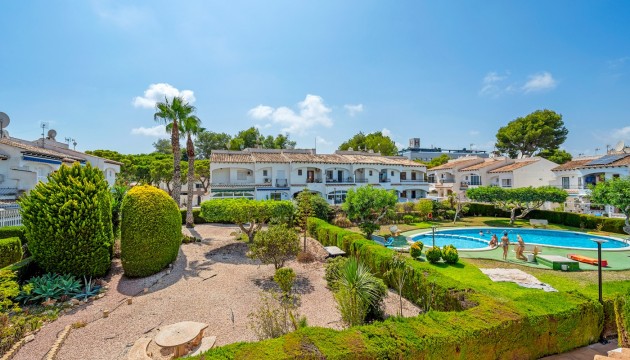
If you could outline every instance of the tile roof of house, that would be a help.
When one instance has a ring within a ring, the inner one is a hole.
[[[503,159],[487,159],[483,162],[462,168],[458,170],[459,172],[470,171],[478,170],[489,166],[495,165],[501,162],[505,162],[507,160]]]
[[[346,151],[333,154],[316,154],[311,150],[292,149],[288,150],[275,150],[247,149],[243,151],[231,151],[217,150],[213,151],[211,158],[211,162],[216,163],[252,163],[256,162],[263,163],[313,163],[336,164],[359,164],[390,165],[416,167],[424,167],[424,165],[400,156],[382,156],[379,154],[370,153],[352,152]]]
[[[431,171],[438,170],[442,170],[453,169],[460,166],[466,167],[475,164],[479,162],[480,158],[470,158],[464,157],[462,158],[461,158],[450,160],[446,163],[429,169]]]
[[[86,154],[82,152],[67,148],[60,148],[56,146],[52,146],[56,148],[51,150],[66,154],[72,155],[76,155],[76,157],[85,156],[89,156],[101,159],[106,163],[114,164],[123,166],[123,163],[119,162],[109,159],[90,154]]]
[[[587,158],[581,158],[567,162],[552,169],[550,170],[555,171],[571,170],[576,169],[593,160],[597,158],[595,157],[591,157]]]
[[[538,161],[539,160],[527,160],[523,161],[520,161],[504,166],[494,169],[488,172],[489,173],[494,173],[511,172],[514,170],[530,165]]]
[[[59,159],[65,162],[85,161],[85,159],[77,156],[74,156],[55,151],[54,150],[46,149],[8,138],[0,138],[0,144],[2,144],[13,147],[18,148],[23,150],[22,153],[28,153],[40,155],[47,156]]]

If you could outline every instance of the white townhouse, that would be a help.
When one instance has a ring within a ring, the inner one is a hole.
[[[317,154],[314,149],[248,149],[241,151],[224,151],[216,150],[212,152],[210,169],[211,177],[210,192],[211,198],[240,197],[256,199],[270,199],[285,200],[294,198],[299,192],[306,188],[315,193],[319,194],[333,204],[339,204],[344,201],[348,189],[369,184],[396,191],[400,201],[410,201],[426,197],[428,186],[426,179],[426,166],[399,156],[383,156],[377,153],[354,151],[337,151],[333,154]]]
[[[630,154],[622,153],[612,153],[602,156],[581,157],[551,169],[555,175],[555,179],[551,184],[565,190],[570,194],[565,205],[565,211],[600,215],[599,214],[606,213],[613,217],[623,217],[623,214],[617,209],[608,205],[591,204],[589,197],[590,192],[589,185],[595,185],[600,182],[614,178],[630,176]]]
[[[488,185],[494,186],[498,186],[506,188],[515,188],[549,186],[555,178],[555,174],[551,170],[559,165],[541,157],[532,157],[530,158],[516,159],[511,163],[488,171]]]
[[[120,171],[120,163],[68,149],[66,144],[58,143],[51,136],[43,140],[30,141],[14,138],[10,138],[5,129],[0,138],[0,190],[1,200],[10,201],[16,200],[20,195],[29,191],[40,181],[46,182],[50,173],[57,170],[62,164],[71,165],[76,162],[83,164],[89,163],[103,171],[106,179],[110,185],[114,184],[116,176]]]
[[[550,170],[557,166],[557,164],[543,158],[537,157],[518,159],[512,159],[504,157],[490,158],[482,158],[474,156],[469,156],[451,160],[444,164],[428,170],[428,178],[431,185],[429,191],[440,199],[453,193],[465,196],[466,189],[482,186],[497,186],[507,188],[536,187],[548,185],[554,180],[554,173]]]

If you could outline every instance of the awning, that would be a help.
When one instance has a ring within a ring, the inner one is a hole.
[[[211,189],[210,192],[213,193],[224,193],[243,192],[254,192],[254,188],[238,188],[234,189]]]

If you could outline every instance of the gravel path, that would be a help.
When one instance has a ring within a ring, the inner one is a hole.
[[[14,359],[19,360],[33,360],[42,359],[53,344],[58,333],[68,324],[87,322],[85,326],[72,331],[59,351],[57,358],[65,360],[94,359],[125,359],[127,351],[139,337],[154,337],[161,326],[187,320],[205,322],[210,325],[204,334],[217,336],[217,346],[239,341],[256,341],[255,334],[248,327],[249,320],[246,316],[257,307],[260,290],[274,286],[272,278],[274,271],[273,265],[263,265],[244,256],[248,245],[234,239],[233,232],[238,229],[234,226],[218,225],[199,225],[192,231],[203,242],[182,245],[179,256],[172,269],[143,279],[129,279],[123,276],[119,261],[115,261],[111,272],[107,279],[109,289],[104,297],[76,309],[42,328],[33,341],[23,347]],[[293,268],[297,275],[297,291],[301,296],[300,314],[307,317],[309,325],[340,329],[341,325],[340,318],[333,295],[325,286],[323,261],[325,252],[316,241],[309,239],[308,247],[319,260],[309,264],[302,264],[292,261],[286,265]],[[386,313],[395,315],[398,305],[398,296],[391,292],[386,301]],[[416,307],[405,300],[404,316],[416,316],[419,312]],[[112,311],[108,318],[102,318],[103,309]],[[127,305],[126,298],[139,294],[133,298],[133,305]],[[144,287],[150,287],[150,292],[142,293]]]

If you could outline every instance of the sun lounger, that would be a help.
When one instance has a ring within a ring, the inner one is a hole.
[[[570,259],[584,263],[593,265],[597,265],[598,264],[598,260],[594,258],[591,258],[586,256],[575,254],[569,254],[566,256]],[[603,260],[602,259],[601,264],[604,268],[608,266],[607,260]]]

